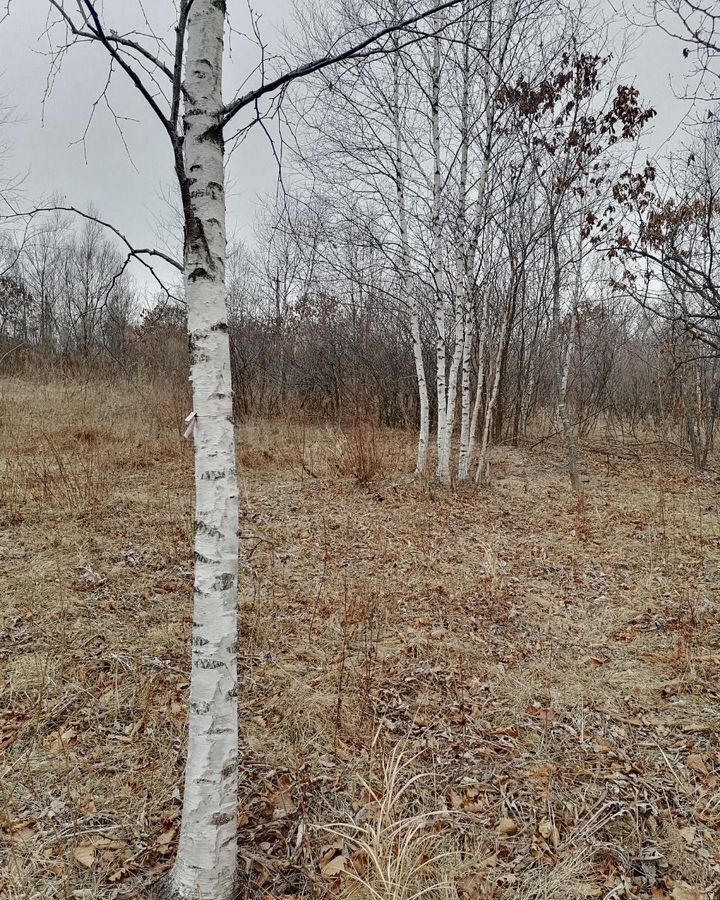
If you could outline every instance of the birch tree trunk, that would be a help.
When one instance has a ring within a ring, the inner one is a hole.
[[[418,388],[420,411],[420,423],[417,454],[416,475],[424,475],[427,468],[427,454],[429,442],[429,398],[424,366],[417,293],[411,280],[410,288],[411,296],[411,329],[413,350]]]
[[[576,493],[580,492],[581,487],[578,469],[576,444],[571,422],[567,409],[567,394],[570,369],[575,340],[576,310],[572,311],[568,327],[568,334],[564,352],[559,350],[560,357],[559,380],[558,413],[562,428],[568,456],[568,471],[573,489]]]
[[[470,428],[471,414],[470,394],[471,390],[471,362],[474,333],[470,284],[466,289],[464,319],[464,333],[462,355],[461,390],[461,421],[460,442],[458,464],[458,479],[462,481],[467,478],[468,468],[468,441]]]
[[[481,444],[478,459],[475,480],[477,484],[487,484],[489,480],[489,464],[488,455],[491,432],[494,420],[494,414],[498,401],[502,379],[504,363],[507,351],[514,312],[515,301],[514,297],[515,287],[513,286],[506,306],[497,353],[492,390],[486,406]]]
[[[420,411],[420,417],[416,469],[415,475],[424,475],[427,465],[427,453],[429,442],[429,399],[425,371],[420,327],[419,302],[410,267],[410,256],[404,162],[401,121],[400,102],[399,42],[394,37],[393,76],[393,119],[395,143],[395,178],[397,195],[401,250],[401,303],[408,306],[410,310],[411,332]]]
[[[556,212],[551,209],[550,239],[553,263],[553,289],[552,304],[553,326],[556,346],[555,350],[556,380],[558,395],[557,412],[566,446],[568,461],[568,471],[573,491],[579,494],[581,487],[577,464],[577,447],[572,425],[567,410],[566,402],[569,371],[573,347],[575,313],[581,282],[581,265],[579,260],[573,307],[565,353],[563,348],[560,304],[561,282],[561,269],[559,239],[556,227]]]
[[[193,0],[188,22],[185,68],[184,173],[181,183],[185,217],[185,278],[193,392],[196,497],[195,518],[195,574],[188,746],[182,819],[178,852],[170,883],[176,896],[185,900],[230,900],[234,897],[236,853],[238,716],[237,711],[237,624],[238,508],[229,342],[225,296],[225,268],[226,254],[223,137],[217,125],[222,105],[222,73],[225,0]]]
[[[445,437],[439,469],[441,477],[447,482],[450,477],[450,464],[456,409],[458,378],[461,362],[466,355],[466,334],[468,327],[468,297],[470,293],[470,284],[467,278],[467,241],[466,237],[467,219],[467,193],[469,138],[470,52],[470,33],[471,27],[465,7],[466,24],[463,52],[461,114],[461,140],[458,208],[456,222],[455,268],[456,272],[456,299],[454,311],[454,350],[451,362],[447,388]]]
[[[454,315],[454,331],[455,335],[453,355],[451,359],[447,382],[445,425],[445,436],[438,471],[440,477],[445,483],[450,481],[450,463],[456,411],[458,376],[464,348],[464,325],[465,319],[464,302],[460,301]]]
[[[468,479],[475,441],[484,386],[485,366],[485,358],[487,343],[489,315],[490,282],[489,273],[486,272],[483,290],[483,302],[480,315],[480,324],[478,346],[478,365],[476,389],[474,402],[466,433],[461,433],[461,440],[458,471],[458,478],[462,481]]]
[[[477,191],[472,230],[465,258],[465,330],[463,354],[460,445],[458,463],[458,481],[468,480],[484,383],[485,355],[489,309],[490,274],[487,268],[484,279],[483,302],[480,314],[480,330],[478,350],[478,369],[475,399],[471,413],[470,394],[472,341],[474,336],[472,327],[473,311],[473,287],[475,276],[475,263],[485,223],[485,198],[489,173],[495,117],[493,103],[494,90],[491,86],[491,57],[493,26],[493,0],[488,3],[488,19],[485,48],[486,64],[484,74],[484,99],[486,126],[482,164]],[[500,70],[495,76],[500,79]]]
[[[445,449],[447,440],[447,411],[446,366],[444,288],[444,276],[442,250],[441,217],[441,200],[442,184],[439,117],[440,109],[441,67],[440,39],[437,35],[434,40],[431,86],[431,122],[434,169],[431,223],[432,241],[432,269],[435,298],[436,350],[437,434],[437,448],[438,454],[437,477],[444,482],[449,482],[449,463],[446,459]]]

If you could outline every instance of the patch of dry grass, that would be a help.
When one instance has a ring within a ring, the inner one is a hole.
[[[582,509],[569,494],[558,449],[497,450],[492,489],[449,492],[403,477],[413,469],[412,436],[380,430],[360,435],[315,424],[248,422],[238,428],[243,520],[240,645],[242,670],[241,849],[242,894],[254,897],[329,895],[366,900],[627,897],[709,900],[720,888],[720,703],[717,684],[720,638],[717,596],[720,531],[718,483],[657,452],[587,454],[590,479]],[[9,898],[142,898],[173,858],[180,809],[191,597],[192,453],[179,434],[187,398],[162,384],[127,386],[71,381],[43,384],[0,381],[0,576],[4,582],[0,629],[0,894]]]

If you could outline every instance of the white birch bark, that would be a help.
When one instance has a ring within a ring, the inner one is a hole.
[[[552,304],[553,326],[556,346],[555,350],[556,382],[558,395],[557,406],[557,414],[560,421],[568,458],[568,471],[573,491],[579,494],[581,487],[577,464],[577,446],[566,403],[569,372],[574,340],[574,324],[582,277],[581,256],[578,261],[572,313],[570,319],[567,343],[563,353],[563,338],[561,322],[560,297],[561,293],[561,269],[559,239],[557,228],[556,210],[551,207],[551,220],[550,238],[553,264],[553,289]]]
[[[470,23],[467,19],[463,55],[463,80],[461,104],[461,140],[458,208],[456,223],[455,267],[456,271],[456,299],[454,313],[454,350],[451,362],[447,387],[445,439],[438,467],[440,476],[445,482],[450,479],[450,463],[456,411],[458,376],[465,349],[468,314],[468,305],[467,298],[470,291],[470,285],[466,276],[467,179],[468,175],[469,130],[470,50]]]
[[[395,51],[393,58],[393,119],[395,142],[395,178],[397,195],[401,250],[401,303],[410,309],[411,334],[419,401],[420,417],[416,467],[415,474],[422,475],[426,472],[429,440],[429,401],[422,346],[420,327],[419,302],[410,266],[410,257],[403,149],[400,104],[400,81],[398,47],[398,40],[394,39]]]
[[[507,349],[510,331],[514,310],[514,299],[512,295],[508,300],[502,325],[500,338],[496,358],[492,390],[486,406],[481,443],[478,459],[475,479],[476,483],[485,484],[489,482],[489,462],[488,458],[490,437],[494,418],[494,413],[499,395],[505,356]]]
[[[483,302],[480,315],[481,315],[478,345],[478,370],[475,397],[471,416],[468,425],[466,436],[461,435],[458,475],[459,480],[468,480],[472,458],[484,387],[485,365],[485,357],[487,345],[489,314],[490,282],[489,273],[486,273],[483,294]]]
[[[225,295],[225,200],[222,133],[215,127],[222,107],[222,73],[225,3],[220,0],[194,0],[188,21],[185,72],[184,157],[187,183],[184,195],[186,209],[185,274],[189,337],[192,356],[191,378],[193,387],[196,501],[195,512],[195,571],[188,745],[181,829],[178,852],[171,878],[172,891],[183,900],[230,900],[234,897],[236,857],[238,719],[237,714],[237,628],[238,506],[229,344]]]
[[[432,245],[432,269],[435,300],[436,354],[437,434],[437,448],[438,454],[437,477],[444,481],[449,481],[449,468],[445,467],[444,461],[447,436],[446,356],[445,340],[444,275],[442,251],[441,216],[441,202],[442,184],[439,118],[440,110],[441,66],[440,39],[437,35],[434,39],[431,86],[431,117],[432,147],[434,168],[431,223]]]
[[[470,400],[471,384],[471,370],[472,348],[474,336],[470,283],[468,283],[466,288],[464,317],[461,382],[461,420],[460,441],[458,463],[458,480],[467,480],[468,466],[468,442],[471,418]]]
[[[575,340],[576,310],[572,311],[568,325],[568,334],[564,353],[561,352],[561,361],[559,377],[558,415],[562,427],[568,455],[568,470],[573,490],[579,492],[581,487],[578,469],[576,443],[569,415],[567,411],[567,395],[570,369]]]
[[[483,387],[488,322],[489,317],[490,277],[489,265],[485,264],[483,299],[478,350],[478,377],[473,411],[470,416],[470,357],[472,336],[466,332],[465,358],[463,368],[463,407],[458,468],[458,480],[467,480],[471,463]],[[492,135],[494,120],[490,103],[489,91],[486,91],[487,116],[485,145],[482,168],[478,185],[472,233],[465,261],[466,265],[465,274],[466,288],[465,301],[467,305],[466,317],[472,317],[472,295],[471,286],[474,280],[476,259],[484,226],[485,212],[485,197],[490,165]],[[488,48],[490,43],[490,31],[488,37]]]
[[[491,86],[491,57],[493,26],[493,1],[488,2],[488,20],[485,49],[486,64],[484,74],[485,135],[482,165],[477,190],[472,230],[465,258],[465,328],[463,355],[460,444],[458,462],[458,481],[468,480],[484,382],[485,358],[489,312],[490,272],[487,266],[484,277],[483,303],[480,315],[480,332],[478,350],[478,371],[475,400],[472,411],[470,403],[472,342],[474,337],[473,330],[472,287],[475,275],[475,263],[485,223],[485,198],[489,174],[494,124],[494,110],[492,101],[494,90]],[[495,78],[501,78],[499,70]]]
[[[458,479],[462,481],[468,478],[483,385],[485,343],[487,338],[487,330],[489,295],[489,271],[485,272],[485,284],[481,314],[481,331],[478,352],[478,378],[475,403],[472,416],[470,414],[470,356],[472,348],[472,335],[470,324],[472,317],[472,292],[471,288],[474,278],[476,256],[483,227],[484,215],[484,198],[489,168],[490,150],[488,139],[478,190],[472,234],[465,261],[465,273],[466,291],[465,295],[466,313],[465,340],[463,350],[463,379],[461,432],[458,465]]]
[[[458,379],[464,346],[464,326],[465,318],[464,309],[460,309],[455,316],[455,332],[454,351],[451,359],[447,381],[447,387],[445,425],[445,434],[441,457],[438,467],[439,477],[445,482],[450,481],[450,463],[452,447],[452,440],[455,424]],[[463,308],[465,303],[461,301]]]
[[[417,293],[412,282],[410,286],[411,296],[411,329],[413,349],[417,380],[420,409],[420,423],[417,454],[416,475],[424,475],[427,468],[427,454],[429,442],[429,398],[424,366]]]

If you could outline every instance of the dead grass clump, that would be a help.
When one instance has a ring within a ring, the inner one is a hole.
[[[48,451],[36,459],[29,481],[31,491],[37,499],[58,502],[68,510],[96,511],[109,495],[111,483],[110,474],[104,463],[104,459],[99,448],[99,430],[84,429],[80,433],[86,446],[84,452],[66,453],[49,438],[44,439]]]
[[[136,422],[138,417],[150,426],[155,437],[169,432],[181,437],[186,427],[185,418],[192,409],[192,389],[188,377],[171,376],[145,375],[125,385],[124,403],[134,410],[133,415]]]
[[[23,507],[27,498],[27,490],[24,470],[17,459],[5,459],[0,462],[0,525],[5,526],[19,525],[23,520]]]
[[[244,469],[259,471],[268,468],[275,460],[274,454],[269,450],[265,449],[247,448],[241,448],[238,454],[238,463]]]
[[[236,435],[238,462],[241,472],[243,469],[255,472],[269,471],[289,467],[297,470],[299,474],[310,472],[314,475],[313,444],[316,444],[321,429],[288,419],[271,420],[250,418],[243,421],[238,425]]]
[[[417,759],[396,746],[382,766],[379,783],[374,786],[363,778],[359,779],[362,798],[351,816],[345,820],[318,826],[320,833],[329,837],[329,842],[321,848],[318,866],[321,875],[339,884],[338,896],[350,896],[363,900],[417,900],[422,897],[444,900],[457,897],[456,881],[462,883],[463,872],[468,868],[468,847],[463,845],[463,831],[458,826],[459,813],[444,807],[427,810],[420,809],[426,799],[416,789],[424,779],[434,781],[433,771],[417,771]]]
[[[36,454],[21,456],[13,460],[6,460],[0,472],[0,500],[12,519],[17,517],[25,504],[30,503],[40,510],[46,510],[50,506],[70,514],[95,513],[108,498],[111,488],[111,479],[99,441],[98,432],[86,430],[81,433],[82,450],[66,450],[51,437],[44,435]]]
[[[496,552],[490,545],[484,545],[484,557],[485,579],[491,599],[495,600],[504,598],[506,594],[506,582],[502,570],[500,561]]]

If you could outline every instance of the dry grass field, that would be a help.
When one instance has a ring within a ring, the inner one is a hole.
[[[298,423],[256,422],[238,428],[242,499],[241,648],[241,895],[256,898],[335,896],[362,900],[639,898],[701,900],[720,897],[720,489],[715,474],[698,475],[675,456],[596,442],[581,451],[589,478],[585,505],[578,507],[568,490],[559,447],[496,450],[492,488],[446,491],[412,480],[413,437],[384,431],[357,433]],[[188,402],[158,383],[135,388],[70,380],[46,383],[4,379],[0,386],[0,896],[5,900],[144,898],[173,859],[180,807],[191,612],[192,448],[178,433]]]

